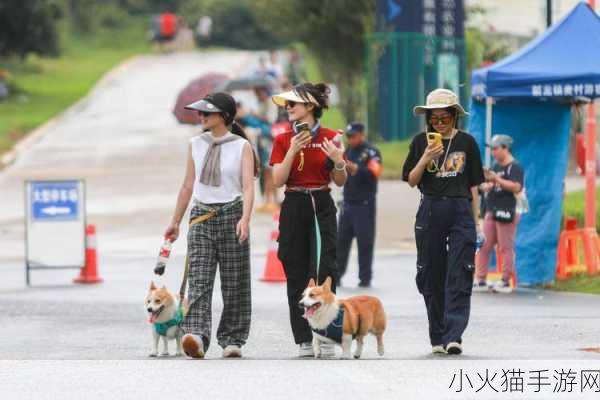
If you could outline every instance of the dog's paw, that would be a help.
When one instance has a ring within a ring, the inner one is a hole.
[[[152,352],[147,356],[154,358],[158,356],[157,352]]]

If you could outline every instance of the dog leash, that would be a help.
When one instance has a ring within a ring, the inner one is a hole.
[[[313,211],[314,220],[315,236],[316,258],[316,274],[315,279],[318,285],[319,283],[319,273],[321,254],[322,243],[322,239],[320,231],[320,227],[317,215],[316,201],[314,197],[314,192],[321,191],[329,187],[327,186],[322,186],[317,188],[290,187],[286,189],[290,191],[307,194],[310,198]]]

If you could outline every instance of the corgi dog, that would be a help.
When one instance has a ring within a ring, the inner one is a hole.
[[[305,310],[304,317],[308,322],[313,332],[313,346],[315,357],[319,357],[321,343],[330,343],[342,345],[342,359],[351,359],[351,342],[356,339],[357,345],[354,355],[356,359],[360,358],[363,350],[363,341],[368,332],[376,336],[378,355],[383,356],[384,352],[383,335],[386,328],[386,316],[381,302],[378,298],[371,296],[358,296],[337,300],[335,295],[331,290],[332,279],[328,276],[323,285],[317,286],[312,278],[310,280],[299,303]]]
[[[149,321],[152,325],[153,341],[153,347],[149,357],[158,357],[158,347],[159,339],[162,338],[163,342],[163,347],[162,356],[169,356],[168,341],[175,339],[176,343],[176,356],[182,356],[181,339],[183,335],[183,331],[180,326],[185,314],[186,310],[179,307],[176,297],[164,286],[158,289],[152,281],[145,301],[146,310],[148,314]]]

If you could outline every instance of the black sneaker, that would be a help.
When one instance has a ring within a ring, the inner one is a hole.
[[[365,288],[370,288],[371,286],[370,282],[365,282],[361,281],[360,283],[359,281],[358,287]]]
[[[462,354],[462,345],[459,343],[455,342],[451,342],[446,346],[446,350],[447,354],[452,355],[458,355]]]

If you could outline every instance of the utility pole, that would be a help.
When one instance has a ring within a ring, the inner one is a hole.
[[[547,27],[550,27],[552,24],[552,12],[553,0],[546,0],[546,17]]]

